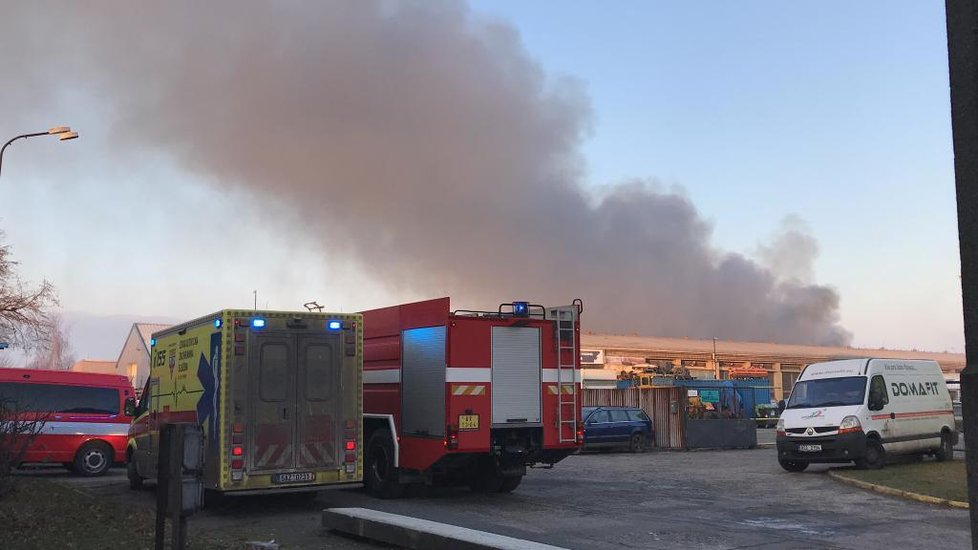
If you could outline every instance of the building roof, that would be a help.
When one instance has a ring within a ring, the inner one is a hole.
[[[805,364],[822,360],[871,357],[909,359],[929,359],[937,361],[945,371],[961,371],[965,365],[965,354],[911,350],[872,349],[845,347],[833,347],[728,341],[717,339],[716,344],[716,353],[719,358],[726,360],[778,361]],[[629,353],[682,353],[710,358],[714,350],[714,340],[590,334],[581,334],[581,349],[601,349],[611,354],[615,351]]]
[[[151,337],[153,333],[163,330],[172,326],[171,324],[166,324],[136,323],[133,325],[138,331],[146,347],[145,349],[149,350]]]
[[[116,361],[102,360],[92,360],[86,359],[75,362],[70,369],[73,372],[101,373],[108,374],[116,374]]]

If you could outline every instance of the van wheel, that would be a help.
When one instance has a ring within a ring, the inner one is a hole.
[[[809,464],[807,462],[787,461],[779,460],[779,463],[782,468],[789,472],[793,472],[797,473],[806,470]]]
[[[644,435],[640,433],[636,433],[631,436],[629,440],[629,450],[634,453],[641,452],[645,449],[645,439]]]
[[[113,451],[107,444],[100,442],[89,442],[82,446],[77,453],[74,462],[75,472],[86,477],[100,476],[105,474],[108,470],[112,463]]]
[[[862,469],[880,469],[884,467],[885,463],[885,451],[878,439],[873,438],[867,440],[865,453],[864,457],[855,461],[857,468]]]
[[[953,460],[953,445],[951,437],[949,433],[945,432],[941,434],[941,447],[934,453],[936,460],[941,462]]]
[[[392,436],[388,429],[379,429],[373,433],[368,442],[366,452],[366,460],[364,476],[364,482],[367,492],[374,497],[385,499],[398,498],[403,494],[404,487],[399,481],[399,475],[394,463],[394,449]]]
[[[138,473],[136,465],[132,456],[129,456],[127,462],[127,475],[129,483],[129,488],[132,490],[140,490],[143,486],[143,478]]]

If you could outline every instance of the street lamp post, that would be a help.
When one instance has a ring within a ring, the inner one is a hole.
[[[22,134],[14,137],[7,141],[0,149],[0,171],[2,171],[2,167],[3,153],[10,144],[19,139],[24,139],[34,137],[50,135],[58,137],[59,141],[66,141],[78,138],[78,133],[73,131],[68,126],[60,126],[49,129],[48,131]]]

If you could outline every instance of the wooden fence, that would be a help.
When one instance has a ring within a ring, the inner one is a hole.
[[[613,406],[641,408],[652,418],[655,432],[655,446],[659,448],[676,449],[686,449],[685,425],[687,397],[685,387],[658,387],[657,388],[599,389],[583,389],[583,406]]]

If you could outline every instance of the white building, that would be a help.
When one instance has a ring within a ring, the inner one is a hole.
[[[150,363],[151,335],[172,325],[164,324],[134,323],[116,363],[116,372],[123,375],[128,376],[137,392],[142,391],[150,372]]]

